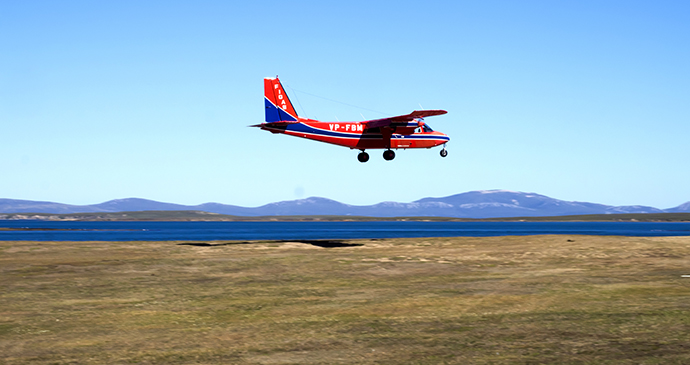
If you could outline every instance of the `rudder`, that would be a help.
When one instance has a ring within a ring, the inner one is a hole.
[[[276,78],[264,78],[265,104],[265,122],[291,121],[297,121],[297,114],[293,106],[283,88],[277,76]]]

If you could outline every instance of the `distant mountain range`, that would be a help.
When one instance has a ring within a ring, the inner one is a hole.
[[[278,202],[252,208],[214,203],[208,203],[192,206],[167,203],[135,198],[112,200],[100,204],[80,206],[49,202],[5,199],[0,199],[0,213],[46,213],[55,214],[105,212],[157,211],[179,211],[190,210],[241,216],[302,215],[345,215],[379,217],[408,217],[431,216],[471,218],[527,217],[596,214],[657,213],[677,213],[690,212],[690,202],[668,209],[661,209],[645,206],[612,206],[593,203],[564,201],[533,193],[516,192],[503,190],[470,191],[469,192],[438,198],[425,198],[409,203],[386,202],[365,206],[349,205],[325,198],[313,197],[296,200]]]

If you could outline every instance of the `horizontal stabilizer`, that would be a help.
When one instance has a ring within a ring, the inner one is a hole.
[[[261,127],[265,126],[267,127],[274,126],[278,127],[282,126],[286,126],[290,124],[295,124],[300,123],[297,121],[280,121],[276,122],[270,122],[252,125],[248,126],[249,127]]]

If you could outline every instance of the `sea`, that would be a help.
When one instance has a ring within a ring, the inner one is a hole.
[[[306,240],[440,237],[453,237],[458,236],[473,237],[524,235],[606,235],[629,236],[690,236],[690,222],[659,223],[655,222],[430,222],[408,221],[374,222],[140,222],[107,222],[7,220],[0,222],[0,240],[7,241],[175,241],[185,240],[196,241],[241,240]]]

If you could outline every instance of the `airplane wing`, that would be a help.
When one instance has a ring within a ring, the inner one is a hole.
[[[448,112],[444,110],[416,110],[409,114],[405,115],[390,117],[381,119],[371,120],[364,122],[367,129],[386,126],[396,122],[407,122],[412,120],[426,117],[431,116],[442,115]]]

